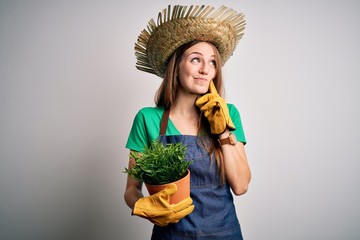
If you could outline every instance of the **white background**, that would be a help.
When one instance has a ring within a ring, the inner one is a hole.
[[[123,200],[126,175],[122,171],[127,164],[128,152],[124,146],[135,114],[142,106],[153,106],[154,94],[160,83],[159,78],[135,69],[134,44],[140,31],[145,28],[148,21],[169,4],[213,4],[216,8],[223,4],[245,13],[247,22],[245,35],[224,69],[227,101],[236,104],[241,114],[248,142],[246,149],[253,176],[248,193],[235,199],[244,237],[249,240],[360,239],[360,190],[359,186],[360,154],[360,110],[359,106],[360,76],[360,27],[360,2],[353,0],[320,0],[290,1],[281,0],[203,1],[117,1],[113,0],[93,1],[2,1],[0,8],[0,239],[53,240],[89,240],[148,239],[151,233],[151,224],[144,219],[133,216]]]

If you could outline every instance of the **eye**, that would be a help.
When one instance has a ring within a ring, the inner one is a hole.
[[[211,59],[210,64],[216,67],[217,65],[215,60],[212,60]]]
[[[192,62],[200,63],[200,59],[197,57],[195,57],[191,59],[191,63]]]

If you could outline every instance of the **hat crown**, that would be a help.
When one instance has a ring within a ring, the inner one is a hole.
[[[232,54],[244,33],[245,25],[244,15],[224,6],[222,6],[215,11],[213,7],[202,5],[194,5],[188,6],[175,5],[172,9],[170,4],[167,9],[165,8],[158,14],[157,23],[152,19],[148,22],[148,27],[141,32],[135,45],[135,53],[137,60],[136,67],[137,69],[163,77],[168,59],[176,49],[182,45],[195,40],[210,42],[217,48],[224,64]]]

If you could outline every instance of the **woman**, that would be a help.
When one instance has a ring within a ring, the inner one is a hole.
[[[145,218],[154,223],[152,239],[243,239],[236,213],[232,193],[238,196],[246,193],[250,179],[250,172],[244,148],[246,142],[239,113],[234,105],[226,103],[217,91],[223,92],[221,67],[232,54],[243,33],[244,25],[243,15],[223,6],[214,12],[212,7],[190,6],[187,12],[185,6],[174,6],[172,11],[169,6],[168,11],[164,10],[160,13],[157,26],[153,21],[149,22],[149,32],[144,30],[141,34],[135,48],[138,61],[136,68],[162,77],[163,81],[155,97],[156,107],[146,107],[137,112],[126,146],[129,150],[140,152],[154,140],[158,139],[164,143],[182,142],[187,145],[186,159],[195,160],[190,166],[191,176],[191,194],[189,198],[177,204],[169,204],[165,199],[176,191],[176,185],[171,186],[157,194],[145,197],[142,193],[142,183],[128,176],[124,197],[133,214]],[[160,122],[164,117],[166,123],[160,130]],[[129,159],[129,168],[135,164],[134,159]]]

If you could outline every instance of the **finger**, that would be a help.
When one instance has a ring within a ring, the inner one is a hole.
[[[213,108],[217,106],[221,106],[219,102],[219,98],[214,98],[216,99],[213,99],[209,101],[200,108],[201,111],[212,110],[213,110]]]
[[[193,211],[195,207],[196,206],[192,205],[182,211],[175,214],[174,218],[177,219],[181,219],[193,212]]]
[[[207,102],[215,98],[216,96],[216,95],[209,93],[204,95],[203,96],[198,98],[195,103],[196,103],[197,106],[200,107]]]
[[[225,118],[225,116],[229,116],[229,117],[226,118],[226,123],[229,129],[233,130],[237,129],[236,128],[233,122],[229,115],[229,112],[224,110],[222,107],[221,112],[222,110],[222,114]]]
[[[209,87],[209,92],[214,94],[218,94],[218,93],[214,84],[213,81],[211,81]]]
[[[166,222],[164,222],[156,220],[149,219],[153,224],[163,227],[168,225],[168,223]]]
[[[170,184],[159,192],[160,193],[162,197],[169,197],[174,194],[177,190],[177,185],[173,183]]]
[[[172,204],[171,206],[174,212],[179,212],[187,208],[191,205],[192,205],[193,202],[191,198],[189,197],[187,197],[187,198],[175,204]]]

